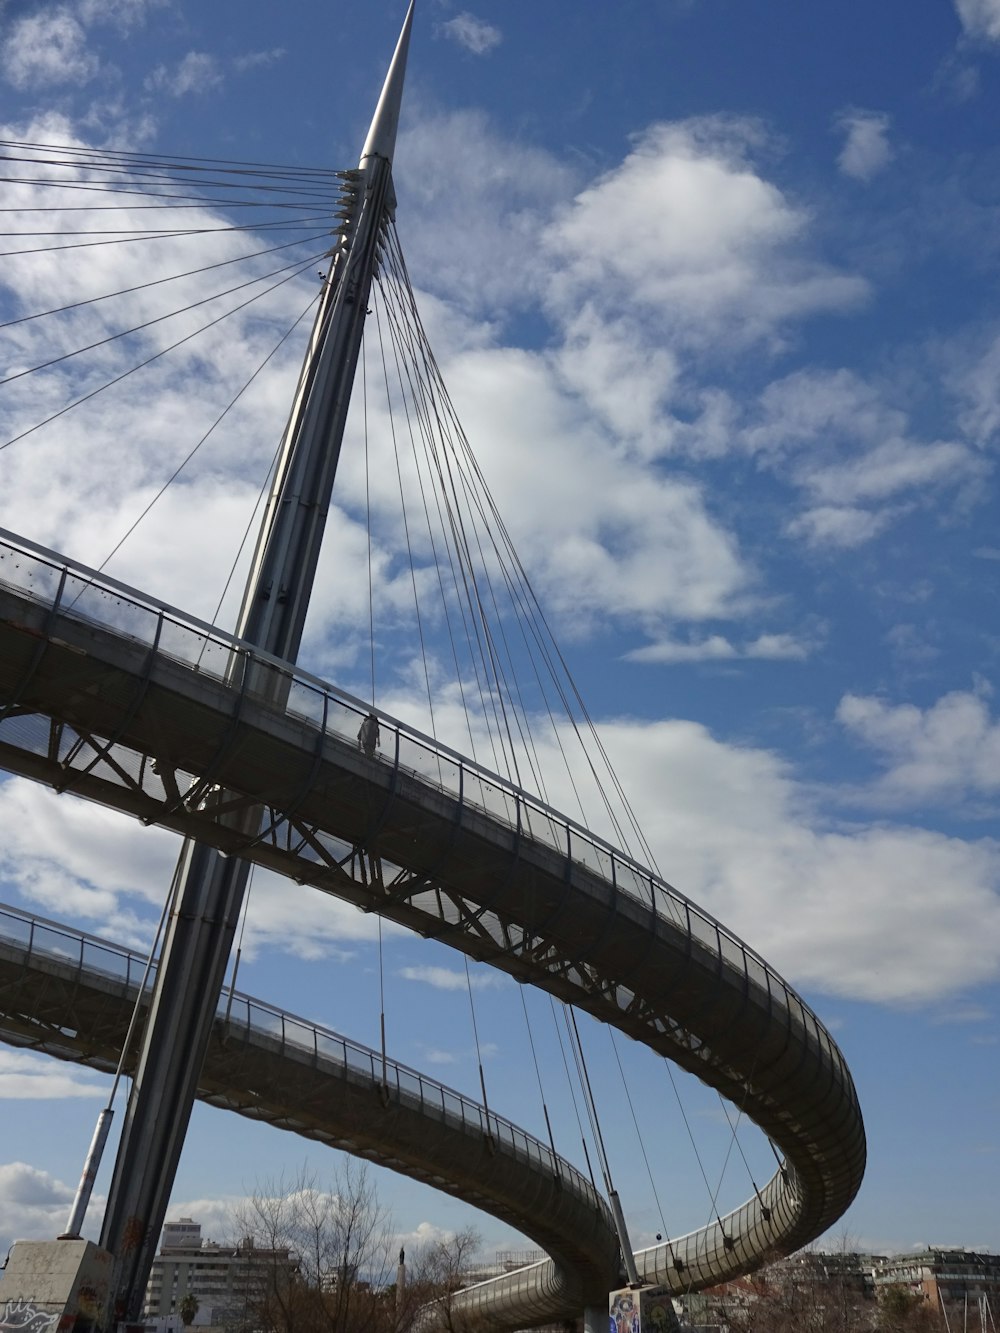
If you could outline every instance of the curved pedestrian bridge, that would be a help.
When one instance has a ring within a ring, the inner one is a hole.
[[[636,1256],[641,1277],[685,1290],[723,1280],[804,1244],[831,1226],[858,1192],[865,1161],[864,1131],[853,1084],[840,1050],[811,1010],[755,952],[667,883],[524,791],[394,720],[380,715],[382,751],[376,759],[361,753],[356,739],[367,705],[168,606],[8,533],[0,533],[0,765],[62,791],[71,791],[247,858],[441,940],[593,1014],[689,1070],[741,1107],[784,1151],[784,1164],[769,1184],[730,1217],[686,1239]],[[245,836],[247,808],[260,810],[260,835]]]

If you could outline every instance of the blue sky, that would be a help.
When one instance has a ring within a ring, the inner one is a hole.
[[[827,0],[639,0],[566,6],[419,0],[395,172],[402,246],[454,401],[667,877],[747,939],[800,988],[840,1040],[855,1075],[869,1132],[869,1175],[842,1231],[872,1249],[958,1242],[998,1249],[1000,858],[995,811],[1000,775],[997,490],[1000,234],[1000,0],[885,0],[858,13]],[[161,0],[0,1],[2,137],[330,167],[354,166],[402,16],[402,4]],[[96,564],[193,442],[185,434],[247,375],[261,331],[247,319],[213,345],[214,370],[163,372],[148,389],[0,454],[2,526]],[[13,781],[0,784],[0,871],[5,899],[129,944],[146,939],[177,850],[172,837]],[[288,404],[291,353],[229,436],[152,513],[110,568],[119,577],[203,616],[215,605],[204,569],[224,566]],[[273,881],[253,892],[242,988],[376,1044],[378,949],[371,920]],[[100,1078],[0,1050],[0,1241],[60,1228],[99,1104]],[[472,1094],[479,1085],[460,958],[390,931],[383,946],[390,1051]],[[200,1108],[180,1170],[174,1205],[222,1234],[227,1200],[318,1153],[287,1136]],[[303,663],[350,689],[364,690],[357,458],[347,457]],[[668,1231],[676,1235],[706,1221],[709,1201],[663,1066],[619,1040]],[[514,986],[476,971],[474,994],[492,1104],[538,1133],[543,1127]],[[662,1230],[607,1033],[585,1029],[614,1171],[637,1245]],[[0,270],[4,307],[75,283],[88,290],[169,259],[90,257]],[[463,1225],[468,1209],[389,1176],[379,1182],[405,1236]],[[544,997],[528,996],[562,1150],[579,1161],[578,1138]],[[727,1155],[728,1133],[715,1100],[684,1077],[679,1092],[713,1180]],[[403,674],[386,680],[383,706],[425,724]],[[4,347],[14,364],[61,335],[38,331]],[[745,1149],[758,1179],[769,1173],[770,1152],[748,1133]],[[500,1225],[478,1217],[487,1250],[515,1244]],[[722,1198],[739,1203],[751,1189],[730,1164]],[[303,303],[291,289],[272,313],[276,326]],[[400,595],[388,546],[380,596]],[[15,392],[3,414],[27,411]]]

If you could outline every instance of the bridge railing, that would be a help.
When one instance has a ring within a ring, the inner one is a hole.
[[[368,704],[298,668],[181,611],[0,528],[0,583],[50,610],[119,633],[216,681],[250,680],[249,693],[290,716],[311,723],[342,742],[356,746],[361,722],[371,709]],[[817,1016],[765,960],[717,920],[660,877],[595,834],[506,779],[474,763],[447,746],[376,710],[381,730],[381,753],[375,761],[404,769],[587,868],[671,922],[720,961],[742,973],[747,984],[766,997],[770,1010],[785,1013],[791,1036],[828,1053],[846,1080],[844,1060]]]
[[[217,1013],[229,1026],[231,1040],[259,1041],[262,1037],[276,1043],[282,1056],[291,1055],[317,1065],[334,1066],[346,1076],[357,1075],[378,1087],[385,1087],[389,1097],[419,1104],[422,1114],[462,1125],[510,1149],[520,1158],[563,1180],[579,1195],[592,1198],[596,1208],[599,1197],[591,1181],[550,1147],[510,1121],[446,1085],[335,1032],[249,996],[226,989],[220,998]],[[8,940],[22,948],[26,966],[36,957],[64,963],[80,974],[96,975],[138,988],[147,972],[148,956],[58,923],[51,922],[8,905],[0,904],[0,940]],[[157,963],[154,959],[146,988],[151,989]]]

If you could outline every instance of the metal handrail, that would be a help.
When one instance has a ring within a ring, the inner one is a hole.
[[[219,682],[231,679],[234,659],[275,670],[288,680],[287,701],[283,707],[270,696],[263,705],[353,743],[355,723],[373,710],[369,704],[295,666],[170,605],[0,527],[0,582],[48,609],[128,636],[168,659],[178,661]],[[836,1045],[810,1007],[766,960],[704,909],[640,863],[522,788],[393,717],[375,710],[381,724],[395,734],[394,765],[399,769],[402,745],[426,753],[429,765],[405,764],[417,777],[512,828],[561,852],[604,877],[619,892],[682,925],[689,935],[766,991],[768,1007],[781,1006],[818,1043],[836,1052]],[[197,640],[186,656],[172,629]],[[455,784],[444,781],[443,764],[457,767]],[[345,729],[336,725],[338,708],[352,719]],[[144,634],[135,613],[152,618]],[[544,835],[554,827],[560,831],[558,842]],[[437,770],[436,783],[426,769]]]
[[[315,1060],[331,1060],[345,1069],[367,1071],[375,1084],[385,1082],[384,1068],[389,1077],[389,1086],[443,1117],[457,1119],[506,1144],[524,1159],[542,1163],[551,1173],[571,1182],[575,1192],[594,1199],[596,1207],[599,1197],[590,1179],[538,1138],[464,1094],[388,1057],[383,1065],[382,1054],[329,1029],[243,993],[225,991],[220,998],[217,1015],[226,1018],[227,1023],[273,1040],[279,1026],[281,1050],[310,1052]],[[146,970],[147,955],[5,904],[0,904],[0,936],[27,945],[26,961],[37,955],[67,963],[136,986]],[[101,967],[94,955],[124,961],[125,968]],[[53,943],[45,948],[44,941],[54,936],[71,946],[64,952]]]

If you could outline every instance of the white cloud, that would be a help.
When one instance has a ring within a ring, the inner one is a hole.
[[[379,939],[378,919],[373,915],[360,912],[357,908],[334,897],[267,871],[255,869],[249,899],[244,954],[251,959],[265,948],[275,948],[306,961],[325,959],[347,960],[352,957],[358,944]],[[386,937],[402,933],[402,928],[384,922],[381,933]]]
[[[868,542],[912,504],[941,504],[944,497],[962,497],[967,487],[985,477],[987,466],[980,453],[958,440],[921,440],[913,438],[906,413],[888,401],[882,388],[849,371],[800,370],[767,386],[734,439],[763,466],[789,480],[803,493],[808,506],[787,524],[788,533],[813,545],[847,549]]]
[[[22,779],[10,778],[0,783],[0,824],[7,831],[0,854],[0,878],[17,890],[24,904],[51,920],[83,922],[88,933],[143,951],[148,949],[155,920],[169,888],[181,841],[174,835],[69,795],[61,796]],[[358,944],[378,938],[378,920],[339,900],[258,868],[254,873],[248,904],[244,954],[249,962],[265,948],[275,948],[302,959],[349,958]],[[399,933],[400,928],[387,923],[382,934]]]
[[[955,7],[965,32],[970,37],[983,39],[987,41],[1000,41],[1000,0],[955,0]]]
[[[773,660],[805,660],[812,652],[812,644],[788,633],[761,634],[744,648],[745,656]]]
[[[763,634],[741,645],[734,645],[729,639],[717,634],[698,640],[682,642],[667,639],[660,640],[625,654],[626,660],[644,663],[670,664],[674,663],[744,659],[787,660],[806,660],[813,648],[808,642],[788,633]]]
[[[287,54],[286,48],[277,47],[254,52],[249,52],[233,59],[234,68],[241,73],[247,72],[255,69],[267,67],[285,58]]]
[[[840,701],[836,718],[863,744],[875,751],[887,767],[875,790],[882,799],[909,804],[954,800],[973,795],[991,795],[1000,790],[1000,722],[993,721],[985,694],[958,691],[946,694],[925,710],[909,704],[892,706],[881,699],[848,694]]]
[[[596,618],[706,618],[734,612],[747,596],[754,577],[731,535],[714,519],[698,484],[667,474],[626,453],[582,410],[578,400],[561,391],[545,356],[508,349],[476,352],[455,359],[445,371],[493,494],[518,547],[551,608],[575,634],[588,631]]]
[[[147,909],[160,906],[166,894],[181,842],[173,834],[146,827],[119,814],[68,795],[60,796],[24,779],[10,778],[0,783],[0,822],[6,831],[0,855],[0,878],[17,888],[23,899],[49,918],[84,920],[89,931],[128,945],[148,947],[150,928]]]
[[[469,971],[468,980],[464,969],[451,969],[439,966],[409,966],[399,969],[399,975],[405,979],[423,983],[438,989],[451,991],[466,990],[469,983],[473,989],[484,989],[501,988],[511,984],[509,978],[499,973],[480,970]]]
[[[201,95],[218,89],[224,81],[217,57],[205,52],[192,51],[187,53],[177,66],[171,68],[164,65],[159,66],[147,77],[146,86],[151,90],[165,92],[176,98],[192,94]]]
[[[95,76],[100,65],[96,55],[88,49],[85,31],[66,5],[29,15],[14,21],[2,46],[3,77],[16,88],[24,90],[64,84],[84,84]]]
[[[438,1065],[450,1065],[458,1063],[458,1056],[451,1052],[436,1048],[426,1048],[423,1053],[423,1057],[428,1063]]]
[[[618,310],[634,306],[671,338],[703,347],[710,338],[730,344],[774,336],[784,323],[821,310],[840,311],[856,306],[868,294],[864,280],[839,272],[808,253],[809,215],[758,174],[751,162],[751,151],[763,141],[755,123],[719,118],[706,119],[654,126],[640,137],[623,163],[577,195],[549,229],[544,244],[555,270],[549,284],[550,300],[557,311],[578,310],[585,299],[594,299]],[[611,233],[628,236],[628,245],[611,242]]]
[[[882,171],[892,159],[893,153],[888,139],[889,117],[883,113],[854,109],[842,111],[835,119],[835,126],[845,134],[845,141],[838,158],[838,165],[843,173],[855,179],[866,182]]]
[[[879,501],[908,490],[938,487],[947,482],[953,485],[963,479],[972,479],[983,470],[979,461],[965,446],[955,442],[936,442],[923,444],[904,439],[888,439],[874,446],[861,457],[843,461],[832,466],[814,465],[803,474],[803,481],[812,495],[819,501],[842,506],[862,501]]]
[[[626,654],[627,660],[649,664],[666,664],[713,660],[730,660],[739,657],[738,651],[728,639],[720,635],[712,635],[703,639],[684,642],[669,640],[658,640]]]
[[[984,448],[995,447],[1000,429],[1000,336],[994,336],[984,350],[973,358],[968,358],[954,379],[954,387],[959,397],[961,406],[959,420],[962,429],[974,442]]]
[[[601,732],[666,877],[742,936],[795,983],[845,997],[888,1003],[920,1003],[1000,977],[1000,845],[990,840],[964,841],[906,825],[831,823],[810,791],[773,752],[718,742],[705,728],[689,722],[633,723],[602,724]]]
[[[23,1162],[0,1163],[0,1254],[6,1254],[15,1239],[50,1239],[65,1227],[75,1190],[49,1174]],[[94,1217],[101,1201],[94,1195]]]
[[[562,345],[555,354],[555,365],[563,382],[586,402],[589,410],[602,420],[617,439],[633,441],[650,458],[666,452],[674,433],[666,413],[680,377],[679,358],[668,346],[650,346],[642,328],[626,315],[599,314],[591,303],[565,321]]]
[[[888,509],[877,513],[851,506],[820,506],[807,509],[787,524],[786,531],[791,537],[803,539],[810,547],[848,550],[864,545],[882,532],[892,520],[893,514]]]
[[[0,1100],[45,1100],[82,1097],[89,1098],[107,1096],[107,1086],[87,1071],[64,1065],[45,1055],[0,1048]]]
[[[464,10],[455,17],[442,23],[441,28],[445,35],[476,55],[483,55],[495,48],[502,41],[502,33],[498,28]]]
[[[406,234],[407,262],[416,285],[446,299],[457,312],[471,312],[495,320],[535,302],[546,272],[537,253],[539,233],[554,206],[570,195],[578,182],[578,173],[550,151],[505,139],[481,112],[433,113],[418,107],[412,107],[400,135],[394,166],[401,199],[405,191],[411,221]],[[432,326],[438,352],[452,346],[455,335],[442,320]],[[534,253],[531,264],[524,261],[527,253]],[[456,317],[449,309],[448,322]]]
[[[990,839],[964,840],[906,824],[872,821],[870,792],[817,787],[772,750],[723,741],[697,723],[675,720],[602,719],[600,734],[665,878],[739,934],[796,985],[855,1000],[908,1005],[932,1002],[1000,978],[1000,844]],[[550,733],[539,727],[535,739],[549,802],[620,845],[621,839],[598,803],[585,791],[581,809],[573,792],[583,766],[573,762],[573,740],[566,726],[561,737],[574,778]],[[461,744],[463,723],[458,710],[438,712],[438,731],[448,743]],[[465,989],[463,970],[444,968],[416,978],[444,989]],[[392,711],[420,720],[417,701],[399,696],[385,702]],[[857,806],[858,819],[844,819],[843,810]]]
[[[972,1004],[965,1004],[956,1007],[950,1008],[940,1013],[935,1021],[940,1024],[962,1024],[986,1022],[992,1019],[992,1013],[982,1005]]]
[[[92,400],[4,451],[4,492],[23,532],[99,566],[202,435],[208,431],[315,296],[315,279],[311,276],[280,287]],[[212,616],[287,414],[288,377],[295,374],[308,318],[230,411],[113,562],[109,572],[196,613]],[[72,311],[52,330],[48,319],[14,326],[0,333],[4,364],[15,372],[144,322],[288,261],[252,258],[257,243],[228,231],[211,232],[228,221],[208,209],[185,214],[192,226],[210,229],[196,242],[172,237],[151,246],[96,247],[72,263],[51,252],[22,256],[4,270],[6,297],[21,310],[44,310],[186,271],[194,265],[252,256],[209,279],[189,278]],[[0,414],[0,435],[6,441],[211,319],[228,307],[281,279],[277,274],[260,285],[5,386]],[[11,203],[28,208],[78,204],[71,189],[13,186]],[[29,139],[75,143],[69,126],[50,118],[28,128]],[[124,209],[119,226],[147,226],[147,216]],[[220,572],[212,588],[204,575],[208,565]]]
[[[235,1242],[236,1219],[246,1208],[250,1200],[250,1196],[241,1194],[178,1200],[171,1199],[166,1215],[166,1221],[189,1218],[201,1224],[203,1242],[210,1240],[220,1244]],[[244,1188],[250,1186],[249,1180]]]
[[[119,29],[128,29],[143,23],[152,11],[168,6],[172,0],[78,0],[78,12],[81,19],[85,24],[102,23],[112,24]]]

